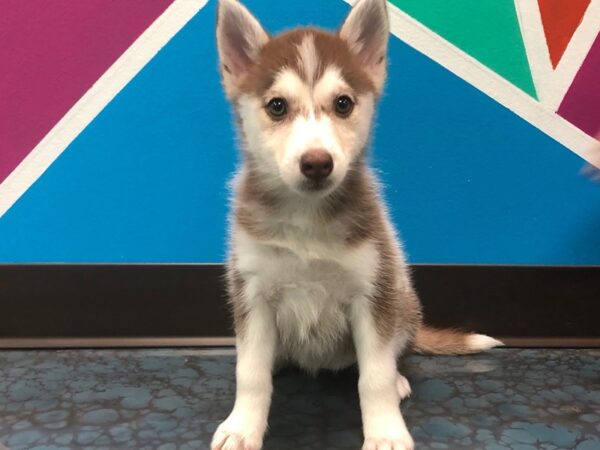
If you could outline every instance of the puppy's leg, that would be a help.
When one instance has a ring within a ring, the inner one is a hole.
[[[266,427],[272,392],[272,374],[276,341],[276,330],[273,314],[268,305],[258,301],[246,316],[243,329],[237,339],[236,396],[235,405],[230,415],[216,430],[211,446],[211,450],[257,450],[261,448]]]
[[[376,325],[370,310],[368,299],[360,299],[353,305],[352,318],[352,325],[359,369],[359,392],[365,442],[362,450],[411,450],[415,447],[413,441],[407,429],[399,408],[398,376],[396,361],[398,353],[407,342],[398,341],[397,336],[389,339],[381,337],[377,330]]]

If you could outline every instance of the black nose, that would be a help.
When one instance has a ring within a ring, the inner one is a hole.
[[[331,174],[334,165],[332,157],[327,151],[320,149],[312,149],[307,151],[301,156],[300,163],[300,170],[306,177],[312,180],[319,181],[325,179]]]

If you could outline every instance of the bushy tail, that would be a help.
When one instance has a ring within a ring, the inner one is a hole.
[[[438,329],[424,325],[417,333],[414,345],[414,350],[418,353],[438,355],[459,355],[476,353],[484,351],[494,347],[505,345],[500,341],[485,335],[465,332],[453,329]]]

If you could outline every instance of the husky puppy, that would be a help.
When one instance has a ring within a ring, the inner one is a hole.
[[[385,0],[360,0],[353,8],[335,34],[312,28],[300,28],[271,37],[238,0],[219,0],[217,38],[222,84],[235,112],[244,162],[234,181],[234,196],[231,220],[228,286],[237,339],[237,388],[235,404],[230,415],[217,429],[210,447],[214,450],[259,450],[263,444],[271,398],[273,368],[289,362],[312,372],[322,369],[338,370],[356,363],[360,372],[358,385],[364,432],[364,450],[411,450],[414,445],[399,409],[399,401],[411,392],[407,380],[397,372],[397,360],[406,349],[439,354],[474,353],[500,344],[488,336],[428,328],[422,325],[421,306],[413,288],[402,249],[380,196],[378,185],[365,160],[375,106],[384,86],[389,26]]]

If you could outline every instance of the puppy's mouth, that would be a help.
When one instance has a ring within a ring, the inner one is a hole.
[[[316,195],[325,193],[331,190],[334,184],[333,180],[326,178],[327,179],[317,180],[306,179],[302,181],[299,187],[302,192],[309,194],[314,194]]]

